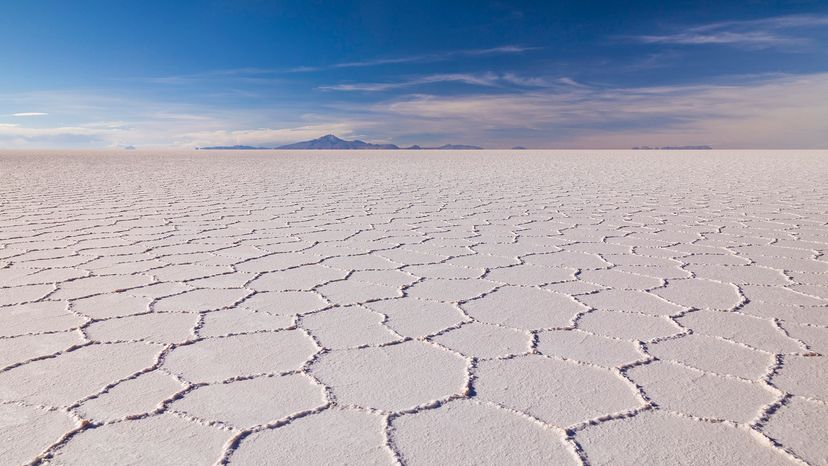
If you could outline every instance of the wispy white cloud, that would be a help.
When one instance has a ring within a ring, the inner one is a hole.
[[[436,74],[407,79],[395,82],[369,83],[350,83],[324,86],[320,86],[319,90],[346,91],[364,91],[369,92],[384,91],[429,84],[453,82],[477,86],[493,87],[508,83],[517,85],[534,87],[546,85],[545,81],[539,78],[525,78],[511,73],[499,74],[489,72],[476,74],[462,73]]]
[[[428,63],[445,61],[463,57],[473,57],[520,54],[542,48],[537,47],[514,45],[505,45],[491,48],[453,50],[437,53],[378,58],[344,62],[322,65],[305,65],[287,68],[242,67],[238,68],[211,70],[201,72],[167,76],[158,76],[134,78],[141,81],[155,84],[186,85],[201,81],[212,80],[257,82],[263,84],[283,82],[278,79],[279,75],[298,73],[307,73],[338,69],[361,68],[395,64],[420,63]]]
[[[86,145],[97,145],[102,141],[110,140],[117,137],[123,130],[116,128],[109,128],[84,126],[33,127],[18,125],[0,124],[0,145],[7,144],[14,146],[23,146],[35,143],[35,145],[44,144],[48,145],[53,142],[60,144],[80,142]]]
[[[726,31],[692,32],[681,33],[668,35],[647,35],[637,36],[636,39],[642,43],[659,44],[701,45],[712,44],[744,45],[764,47],[801,44],[807,42],[805,38],[785,36],[767,32],[730,32]]]
[[[38,112],[21,112],[19,113],[13,113],[12,116],[17,117],[29,117],[44,116],[48,115],[48,113]]]
[[[789,15],[770,17],[751,20],[727,21],[716,22],[696,27],[697,30],[712,30],[730,28],[767,29],[776,30],[794,28],[810,28],[815,27],[828,26],[828,15],[813,15],[802,14],[798,15]]]
[[[478,56],[483,55],[506,54],[522,53],[528,51],[541,49],[538,47],[531,47],[515,45],[503,45],[505,46],[491,47],[493,48],[472,49],[460,50],[453,52],[456,55]]]
[[[168,146],[183,147],[243,144],[270,146],[313,138],[330,132],[345,137],[406,143],[437,144],[447,142],[472,143],[490,147],[514,146],[576,148],[620,148],[642,145],[708,144],[722,148],[828,148],[828,102],[814,97],[828,95],[828,73],[804,75],[773,75],[743,76],[715,84],[680,86],[626,87],[588,86],[567,78],[551,80],[548,87],[499,88],[461,95],[409,94],[367,103],[330,99],[313,114],[299,114],[289,109],[282,111],[175,103],[141,98],[74,92],[0,96],[0,102],[11,100],[16,107],[47,108],[60,117],[59,124],[48,126],[40,119],[0,121],[0,147],[135,146]]]
[[[242,144],[276,145],[331,132],[348,136],[363,136],[356,129],[370,128],[370,122],[354,120],[340,116],[298,114],[290,108],[268,110],[181,103],[152,99],[135,95],[74,90],[62,91],[0,94],[0,118],[3,113],[3,105],[50,107],[59,118],[60,124],[50,125],[33,120],[22,123],[0,120],[0,147],[115,147],[129,145],[144,147],[185,147]]]
[[[582,83],[578,82],[571,78],[567,77],[562,77],[557,80],[560,84],[564,84],[570,86],[585,88],[590,86],[588,86]]]
[[[381,116],[376,119],[389,127],[416,128],[421,132],[438,131],[505,146],[524,141],[515,140],[515,135],[522,134],[534,145],[565,147],[627,147],[644,144],[674,145],[687,144],[710,144],[720,147],[765,148],[828,148],[828,102],[814,100],[814,95],[828,95],[828,73],[810,75],[743,78],[741,84],[612,88],[573,87],[569,89],[545,89],[514,94],[450,96],[416,95],[377,104],[373,109]]]
[[[678,32],[668,34],[640,35],[628,38],[635,41],[648,44],[709,45],[725,45],[755,48],[783,47],[808,44],[812,40],[807,34],[803,34],[803,30],[828,26],[828,15],[790,15],[753,20],[716,22],[687,28]]]
[[[534,47],[514,45],[505,45],[503,46],[489,48],[456,50],[429,54],[423,54],[373,59],[336,63],[331,65],[317,66],[306,66],[293,68],[289,71],[298,72],[306,72],[319,71],[327,69],[348,68],[355,68],[370,67],[391,64],[414,63],[424,63],[444,61],[459,57],[474,57],[492,55],[499,55],[520,54],[526,52],[540,49],[540,47]]]
[[[530,88],[552,87],[561,85],[572,86],[585,86],[565,76],[554,80],[538,77],[527,77],[512,73],[502,73],[486,72],[484,73],[457,73],[435,74],[405,79],[393,82],[346,83],[342,84],[321,86],[317,89],[329,91],[354,91],[371,92],[386,91],[438,83],[460,83],[474,86],[491,87],[516,86]]]

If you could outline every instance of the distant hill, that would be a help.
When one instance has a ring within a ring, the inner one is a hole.
[[[243,145],[235,145],[231,146],[218,146],[200,147],[196,147],[196,150],[266,150],[271,149],[266,147],[259,147]]]
[[[276,147],[275,148],[248,146],[244,145],[224,146],[214,146],[195,148],[203,150],[266,150],[270,149],[287,150],[398,150],[402,148],[394,144],[376,144],[358,140],[344,140],[331,134],[319,138]],[[483,148],[481,147],[470,145],[447,144],[437,147],[422,147],[418,145],[414,145],[403,149],[410,150],[479,150]]]
[[[712,150],[713,148],[707,145],[692,145],[690,146],[667,146],[661,147],[639,146],[633,147],[633,150]]]
[[[513,149],[511,150],[527,150],[527,148],[522,146],[516,146],[511,148]]]
[[[452,144],[446,144],[438,147],[428,148],[425,149],[446,150],[481,150],[484,148],[477,146],[472,145]]]
[[[276,147],[276,149],[288,149],[292,150],[299,149],[314,149],[363,150],[367,149],[392,150],[399,149],[399,147],[393,144],[377,144],[369,143],[359,140],[348,141],[339,138],[331,134],[329,134],[313,140],[300,142]]]
[[[410,150],[482,150],[483,148],[478,146],[468,145],[446,144],[441,146],[435,147],[422,147],[418,145],[414,145],[403,149]]]

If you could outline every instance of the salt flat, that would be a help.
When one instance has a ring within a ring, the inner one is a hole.
[[[389,464],[828,464],[828,257],[828,152],[303,152],[140,152],[97,153],[0,152],[0,463],[5,464]]]

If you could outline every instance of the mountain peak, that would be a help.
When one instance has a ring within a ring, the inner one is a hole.
[[[316,139],[277,147],[277,149],[334,149],[338,150],[347,149],[382,149],[391,150],[398,149],[398,146],[391,144],[375,144],[369,143],[359,140],[348,141],[340,138],[332,134],[328,134]]]

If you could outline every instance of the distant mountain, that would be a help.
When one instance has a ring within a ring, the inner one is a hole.
[[[446,150],[482,150],[483,148],[478,146],[470,145],[446,144],[441,146],[427,149]]]
[[[410,150],[482,150],[483,148],[478,146],[468,145],[445,144],[441,146],[435,147],[422,147],[418,145],[414,145],[403,149]]]
[[[243,145],[235,145],[231,146],[218,146],[200,147],[196,147],[196,150],[266,150],[271,149],[266,147],[259,147]]]
[[[511,150],[527,150],[527,148],[522,146],[516,146],[511,148],[513,149]]]
[[[243,145],[198,147],[195,149],[206,150],[266,150],[270,149],[287,150],[398,150],[402,148],[394,144],[376,144],[358,140],[354,140],[350,141],[339,138],[332,134],[328,134],[319,138],[276,147],[274,148],[249,146]],[[414,145],[401,149],[412,150],[479,150],[483,147],[468,145],[447,144],[439,147],[422,147],[418,145]]]
[[[690,146],[667,146],[661,147],[639,146],[633,147],[633,150],[712,150],[713,148],[707,145],[692,145]]]
[[[393,144],[377,144],[369,143],[359,140],[348,141],[339,138],[331,134],[313,140],[300,142],[292,144],[276,147],[276,149],[302,150],[309,149],[313,149],[358,150],[370,150],[374,149],[385,150],[394,150],[400,148]]]

